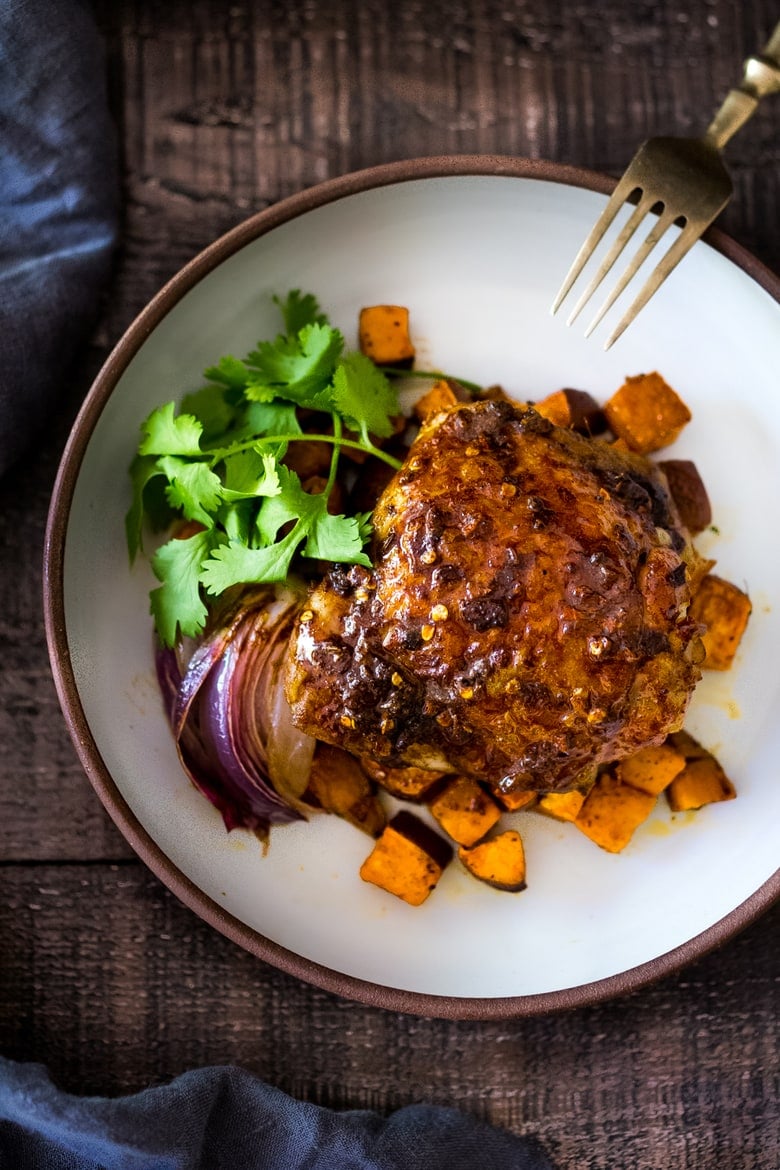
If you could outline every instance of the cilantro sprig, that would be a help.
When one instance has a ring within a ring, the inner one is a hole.
[[[181,636],[197,636],[208,618],[208,602],[235,585],[285,580],[296,556],[370,566],[365,549],[371,534],[370,514],[334,515],[328,509],[343,448],[355,448],[373,454],[396,468],[401,464],[373,442],[393,434],[393,416],[400,412],[396,391],[386,375],[361,353],[346,351],[342,334],[328,322],[315,297],[293,289],[284,299],[275,298],[285,326],[274,341],[260,341],[242,361],[228,354],[204,371],[205,386],[184,399],[178,412],[173,401],[156,408],[142,424],[140,444],[130,470],[134,498],[126,518],[126,534],[131,563],[142,550],[145,528],[161,532],[180,520],[180,531],[155,551],[150,562],[161,585],[151,592],[150,605],[161,642],[170,646]],[[282,462],[290,444],[304,439],[332,445],[328,480],[321,493],[306,493],[298,475]],[[303,433],[299,411],[319,412],[318,430]]]

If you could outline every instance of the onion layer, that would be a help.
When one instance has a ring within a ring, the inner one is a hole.
[[[181,762],[195,787],[220,811],[227,829],[248,828],[265,840],[271,825],[303,819],[311,809],[304,801],[316,741],[294,727],[284,692],[282,665],[302,597],[301,591],[269,586],[246,593],[219,615],[215,626],[189,652],[158,647],[156,656],[157,674]]]

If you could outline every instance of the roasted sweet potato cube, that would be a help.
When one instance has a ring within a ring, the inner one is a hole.
[[[378,886],[414,906],[420,906],[435,888],[452,855],[451,847],[421,820],[407,812],[400,812],[387,825],[360,869],[360,875],[363,880]]]
[[[613,772],[605,771],[599,778],[587,797],[579,814],[574,822],[577,828],[607,852],[618,853],[625,848],[637,827],[651,814],[657,798],[621,782]]]
[[[686,757],[672,743],[666,742],[656,746],[650,746],[620,761],[616,766],[616,773],[620,781],[652,796],[658,796],[686,766]]]
[[[538,798],[538,793],[534,791],[527,791],[519,789],[508,792],[493,791],[493,797],[500,807],[505,811],[510,812],[514,812],[529,808],[535,804]]]
[[[536,807],[539,812],[561,821],[570,822],[576,820],[581,810],[586,798],[585,794],[579,790],[566,793],[552,793],[541,796]]]
[[[698,809],[707,804],[735,799],[736,793],[735,788],[718,762],[711,754],[703,758],[691,760],[686,766],[672,781],[666,791],[666,796],[672,811],[677,812]]]
[[[386,816],[368,778],[355,758],[342,749],[319,742],[316,748],[308,783],[308,797],[327,811],[340,816],[376,838],[386,824]]]
[[[446,410],[456,405],[463,398],[458,395],[455,385],[447,379],[441,378],[434,381],[426,393],[415,402],[413,410],[416,417],[422,421],[441,411]]]
[[[702,623],[706,628],[702,639],[705,650],[704,667],[716,670],[728,670],[731,666],[752,610],[752,605],[748,596],[735,585],[713,574],[709,574],[702,580],[690,606],[690,615],[694,621]]]
[[[361,352],[376,364],[382,366],[411,367],[415,356],[415,350],[410,338],[409,327],[409,310],[404,307],[392,305],[378,305],[363,308],[360,312],[359,323],[359,345]]]
[[[617,437],[625,440],[631,450],[646,454],[672,444],[691,417],[690,409],[657,372],[627,378],[625,383],[605,404],[604,411],[609,426]]]
[[[449,774],[440,772],[425,770],[415,766],[395,767],[385,766],[364,756],[361,760],[361,765],[368,776],[376,783],[392,795],[400,799],[420,802],[433,795],[434,791],[441,787],[441,782]]]
[[[706,488],[694,462],[689,460],[665,460],[658,463],[666,477],[670,492],[676,505],[683,524],[693,534],[700,533],[712,523],[712,511]]]
[[[476,878],[497,889],[512,892],[518,892],[526,888],[526,865],[523,843],[519,833],[510,829],[471,848],[459,847],[457,856],[469,872]]]
[[[462,846],[470,847],[483,838],[501,817],[501,810],[494,800],[485,792],[475,780],[464,776],[457,776],[446,784],[441,793],[430,802],[429,807],[433,816],[452,839]]]
[[[540,414],[556,425],[588,434],[597,434],[606,429],[606,420],[602,409],[593,397],[588,392],[567,388],[556,391],[534,404],[534,409]]]

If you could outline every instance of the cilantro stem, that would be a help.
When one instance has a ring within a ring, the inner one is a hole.
[[[324,490],[326,495],[329,496],[335,482],[341,447],[342,430],[341,419],[337,413],[332,413],[334,438],[329,474],[327,482]]]
[[[483,393],[483,386],[460,377],[449,375],[440,371],[427,371],[412,369],[402,369],[394,367],[378,366],[379,370],[387,376],[420,378],[425,379],[446,379],[450,378],[466,389],[473,393],[479,394]]]
[[[354,441],[328,434],[306,433],[290,433],[256,437],[215,451],[204,450],[204,455],[213,455],[212,464],[217,463],[230,456],[246,450],[256,449],[260,445],[306,441],[325,442],[366,452],[377,457],[395,470],[400,470],[402,462],[373,444],[363,441]]]

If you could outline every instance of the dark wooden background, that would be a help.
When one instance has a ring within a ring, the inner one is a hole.
[[[218,935],[177,902],[135,858],[100,807],[74,755],[50,679],[40,602],[42,541],[49,494],[70,423],[95,371],[124,328],[170,275],[213,238],[257,209],[332,175],[405,156],[481,152],[547,157],[619,174],[641,139],[652,133],[697,132],[780,16],[777,0],[559,0],[394,0],[258,0],[250,2],[101,0],[96,10],[107,41],[111,99],[122,148],[124,220],[116,271],[96,334],[63,384],[61,401],[45,428],[37,458],[14,469],[0,485],[0,1052],[11,1058],[46,1062],[58,1084],[78,1093],[124,1093],[203,1064],[236,1062],[296,1096],[335,1107],[373,1107],[384,1111],[417,1100],[454,1104],[522,1133],[535,1134],[562,1168],[777,1170],[780,1160],[778,1042],[780,906],[721,949],[683,972],[627,998],[565,1015],[502,1023],[433,1022],[347,1003],[267,967]],[[771,267],[780,269],[780,97],[767,102],[727,151],[737,194],[722,223]]]

